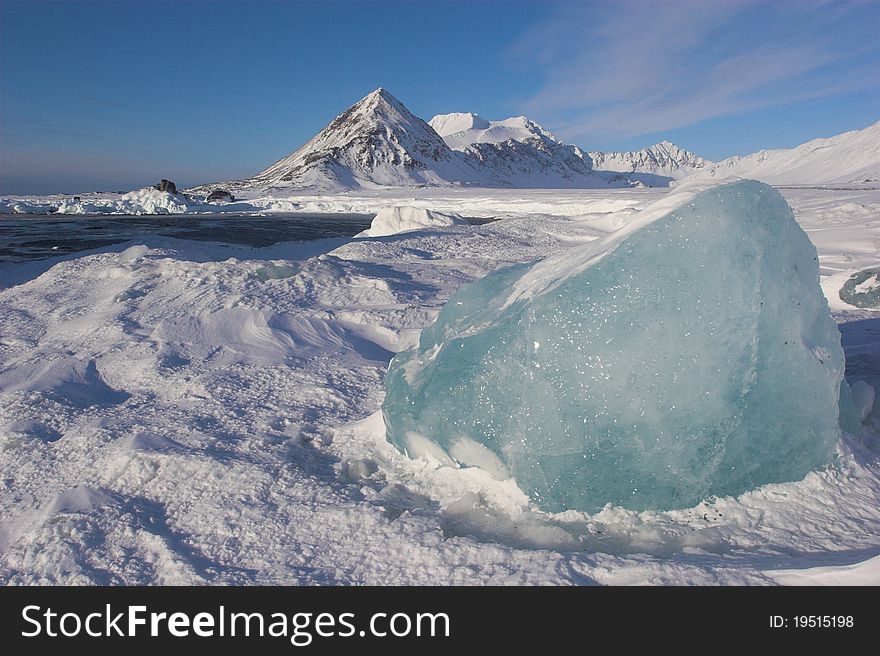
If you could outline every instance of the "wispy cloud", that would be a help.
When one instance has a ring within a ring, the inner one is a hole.
[[[25,133],[31,133],[49,136],[68,137],[80,139],[99,139],[102,135],[89,131],[36,119],[27,119],[4,116],[2,120],[2,129],[5,136],[13,137],[18,134]]]
[[[638,0],[629,3],[587,2],[566,5],[513,46],[513,54],[538,66],[546,81],[538,93],[523,103],[523,111],[546,119],[563,138],[588,140],[598,135],[628,137],[693,125],[708,119],[806,100],[880,87],[878,47],[871,18],[859,20],[865,10],[876,20],[876,4],[860,2],[790,1],[786,2],[679,0],[652,1]]]
[[[100,106],[124,110],[132,110],[137,108],[132,104],[126,103],[115,100],[105,98],[96,96],[84,96],[83,99],[89,102]]]

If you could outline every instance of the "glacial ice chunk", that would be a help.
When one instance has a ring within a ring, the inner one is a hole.
[[[676,208],[668,198],[617,233],[543,261],[497,271],[460,290],[443,308],[434,324],[422,332],[418,348],[396,355],[389,367],[383,411],[389,440],[413,458],[430,451],[437,462],[473,466],[488,462],[494,475],[510,474],[539,507],[553,512],[571,509],[594,512],[610,502],[634,510],[689,507],[712,495],[735,495],[768,483],[796,480],[830,462],[838,433],[838,400],[844,365],[839,333],[820,290],[816,251],[778,191],[756,181],[742,181],[701,192]]]

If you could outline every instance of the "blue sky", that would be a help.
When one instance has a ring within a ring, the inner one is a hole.
[[[474,111],[489,119],[525,114],[570,143],[592,150],[634,149],[666,138],[712,160],[771,147],[789,147],[810,139],[864,127],[880,119],[880,3],[831,0],[750,1],[508,2],[285,2],[1,2],[0,7],[0,193],[42,193],[135,188],[165,177],[184,185],[248,176],[297,148],[334,117],[377,86],[384,86],[426,121],[437,112]]]

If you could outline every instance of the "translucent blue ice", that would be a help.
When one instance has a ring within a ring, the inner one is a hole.
[[[735,495],[767,483],[797,480],[830,462],[838,435],[838,400],[844,365],[840,336],[820,289],[816,251],[778,192],[760,182],[742,181],[705,191],[663,217],[545,261],[498,271],[462,289],[446,304],[435,323],[423,331],[418,348],[395,356],[389,367],[383,409],[389,440],[412,457],[430,455],[444,463],[481,466],[500,478],[510,475],[542,509],[596,511],[609,502],[634,510],[688,507],[711,495]]]

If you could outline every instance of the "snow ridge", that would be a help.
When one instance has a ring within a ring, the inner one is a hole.
[[[880,182],[880,121],[864,129],[846,132],[832,137],[815,139],[790,149],[763,150],[747,156],[735,156],[721,161],[698,173],[696,177],[721,179],[731,177],[749,178],[775,185],[868,184]]]
[[[621,152],[608,152],[592,151],[588,153],[596,170],[632,173],[644,173],[667,177],[675,179],[685,177],[713,163],[668,141],[662,141],[654,145],[637,151]]]

